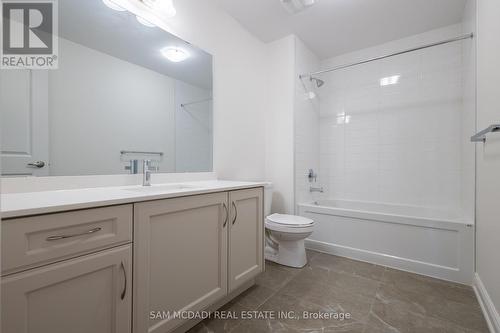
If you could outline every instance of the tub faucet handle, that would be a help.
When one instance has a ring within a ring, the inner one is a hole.
[[[317,180],[317,175],[314,171],[313,169],[309,169],[308,176],[309,181],[311,184],[314,180],[315,183]]]

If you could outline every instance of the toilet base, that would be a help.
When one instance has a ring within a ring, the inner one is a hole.
[[[265,249],[265,259],[282,265],[296,268],[300,268],[304,267],[307,263],[307,258],[305,248],[304,240],[285,241],[281,240],[277,243],[278,247],[277,249],[270,244],[268,244]]]

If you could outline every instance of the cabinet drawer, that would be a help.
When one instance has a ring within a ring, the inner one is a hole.
[[[123,205],[53,214],[6,220],[2,221],[2,275],[10,274],[22,270],[47,264],[51,262],[68,258],[101,249],[127,243],[132,240],[133,210],[133,205]]]

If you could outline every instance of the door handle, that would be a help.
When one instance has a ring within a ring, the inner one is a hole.
[[[123,261],[122,260],[120,268],[122,269],[124,277],[124,284],[123,291],[122,291],[120,296],[121,300],[125,300],[124,299],[126,295],[127,287],[127,276],[125,266]]]
[[[237,219],[238,214],[236,205],[234,201],[232,201],[232,206],[234,207],[235,215],[234,220],[233,218],[232,224],[234,225]]]
[[[223,228],[225,228],[227,224],[229,217],[229,213],[227,208],[226,203],[223,203],[223,207],[225,212],[225,219],[223,224]]]
[[[64,235],[50,236],[46,238],[46,241],[55,241],[63,239],[71,238],[80,236],[92,234],[98,232],[102,230],[101,226],[81,233],[71,234]]]
[[[45,162],[43,161],[34,161],[36,162],[31,162],[27,164],[28,167],[39,168],[43,168],[45,166]]]

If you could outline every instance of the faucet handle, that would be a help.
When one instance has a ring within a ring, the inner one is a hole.
[[[315,173],[313,169],[309,169],[308,175],[307,176],[309,180],[310,183],[318,181],[317,180],[317,174]]]
[[[145,169],[146,170],[155,172],[159,171],[159,168],[158,161],[154,160],[144,160],[143,163],[143,165]]]

